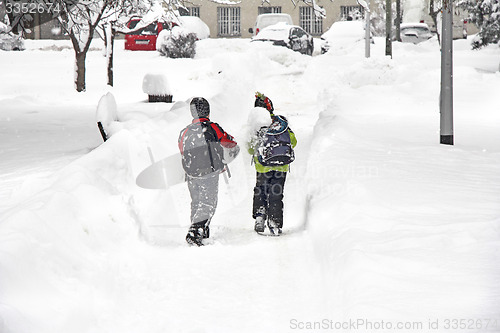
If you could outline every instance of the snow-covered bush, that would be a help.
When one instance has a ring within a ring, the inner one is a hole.
[[[176,19],[182,28],[185,33],[192,33],[196,34],[197,39],[200,40],[204,39],[209,38],[210,34],[210,30],[208,26],[198,17],[192,16],[180,16],[176,18]]]
[[[9,51],[21,51],[25,50],[24,40],[20,34],[19,35],[12,33],[10,27],[0,21],[0,50]]]
[[[159,35],[157,41],[157,50],[164,56],[171,58],[194,58],[195,54],[196,54],[195,43],[198,38],[195,33],[188,33],[181,28],[176,26],[169,30],[162,30]]]
[[[469,14],[469,18],[470,22],[475,24],[479,29],[479,33],[476,35],[471,44],[473,49],[479,49],[489,44],[497,44],[500,40],[500,0],[465,0],[460,2],[459,6],[467,10]]]
[[[172,95],[171,91],[170,86],[167,79],[165,75],[159,74],[146,74],[143,80],[143,92],[149,95],[149,102],[165,102],[169,103],[172,102]]]

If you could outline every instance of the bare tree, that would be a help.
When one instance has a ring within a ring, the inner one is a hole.
[[[105,14],[116,5],[116,0],[85,0],[72,4],[67,1],[57,0],[60,2],[61,12],[58,18],[61,25],[64,30],[68,35],[72,43],[75,53],[75,89],[79,92],[86,91],[86,57],[97,28]]]
[[[326,10],[318,5],[316,1],[317,0],[291,0],[294,5],[296,6],[298,2],[302,2],[307,5],[311,6],[314,10],[316,16],[318,17],[325,18],[326,16]],[[334,0],[329,0],[332,1]]]
[[[114,41],[117,33],[122,32],[122,33],[131,32],[127,25],[131,18],[135,16],[144,17],[138,25],[132,31],[138,30],[151,23],[162,15],[163,11],[160,6],[151,0],[144,0],[140,1],[134,0],[117,0],[103,17],[97,27],[97,32],[104,42],[105,48],[105,55],[107,59],[107,71],[108,85],[113,86],[114,82]],[[152,13],[155,11],[159,13],[156,14]]]
[[[440,29],[438,29],[438,15],[440,15],[442,8],[442,1],[440,0],[429,0],[429,15],[433,21],[434,24],[437,29],[437,36],[439,44],[440,42],[440,32],[439,34]]]

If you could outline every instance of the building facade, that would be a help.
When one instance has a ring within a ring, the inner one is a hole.
[[[210,38],[249,38],[253,35],[248,30],[253,28],[258,15],[264,13],[286,13],[291,15],[294,24],[300,26],[314,36],[319,36],[329,29],[334,22],[345,20],[350,16],[358,19],[364,17],[364,9],[354,0],[316,0],[317,4],[326,11],[326,17],[322,18],[316,15],[310,0],[242,0],[238,2],[234,0],[219,3],[209,0],[190,0],[188,6],[180,11],[181,15],[198,16],[210,27]],[[44,17],[51,14],[41,13],[36,13],[32,24],[26,37],[33,39],[63,39],[67,38],[57,20],[51,20]],[[402,10],[407,14],[403,18],[408,15],[413,14],[409,22],[416,22],[424,19],[433,29],[433,23],[427,13],[428,1],[422,3],[422,8]],[[457,26],[462,24],[464,15],[456,15]],[[471,25],[467,25],[466,29],[469,34],[478,31]],[[376,6],[375,1],[371,0],[372,11]]]
[[[326,18],[321,18],[316,15],[310,2],[306,1],[298,1],[286,0],[270,0],[266,1],[258,0],[244,0],[239,3],[233,4],[222,4],[213,2],[209,0],[191,0],[188,8],[188,12],[182,14],[197,16],[209,26],[211,33],[211,38],[248,38],[252,36],[249,29],[254,27],[255,22],[258,15],[264,13],[286,13],[291,15],[294,24],[302,27],[308,32],[315,36],[319,36],[327,30],[336,21],[346,19],[352,12],[360,12],[362,9],[355,0],[316,0],[317,4],[326,10]]]

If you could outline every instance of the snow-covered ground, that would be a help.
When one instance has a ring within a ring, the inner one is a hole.
[[[196,59],[167,59],[154,52],[124,52],[123,41],[117,41],[115,60],[115,88],[106,89],[106,64],[97,42],[87,59],[87,93],[76,93],[72,86],[74,55],[67,41],[27,41],[27,52],[0,52],[0,333],[105,332],[282,332],[307,331],[500,332],[500,177],[499,48],[495,46],[472,52],[467,41],[456,41],[454,62],[455,146],[439,145],[439,111],[440,55],[436,39],[418,45],[394,44],[394,59],[384,57],[384,41],[377,38],[370,59],[364,59],[364,42],[310,57],[277,47],[250,44],[248,40],[201,40]],[[261,237],[252,232],[251,203],[255,174],[248,154],[242,153],[230,166],[233,175],[227,186],[221,176],[218,210],[212,223],[212,234],[207,247],[191,248],[184,241],[189,215],[189,200],[185,183],[164,190],[144,190],[135,185],[135,176],[150,163],[148,146],[157,160],[176,152],[178,132],[191,120],[186,108],[171,110],[172,104],[149,104],[141,86],[146,73],[167,75],[175,102],[202,95],[210,101],[214,119],[244,147],[249,114],[257,90],[271,97],[277,112],[288,117],[299,142],[285,189],[285,236],[277,238]],[[95,122],[96,104],[109,91],[117,99],[119,123],[112,123],[112,138],[103,144]]]

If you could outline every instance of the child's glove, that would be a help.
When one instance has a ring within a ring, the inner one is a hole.
[[[257,91],[255,96],[256,98],[254,106],[257,107],[262,107],[266,109],[272,114],[274,110],[272,102],[268,97],[263,94]]]

